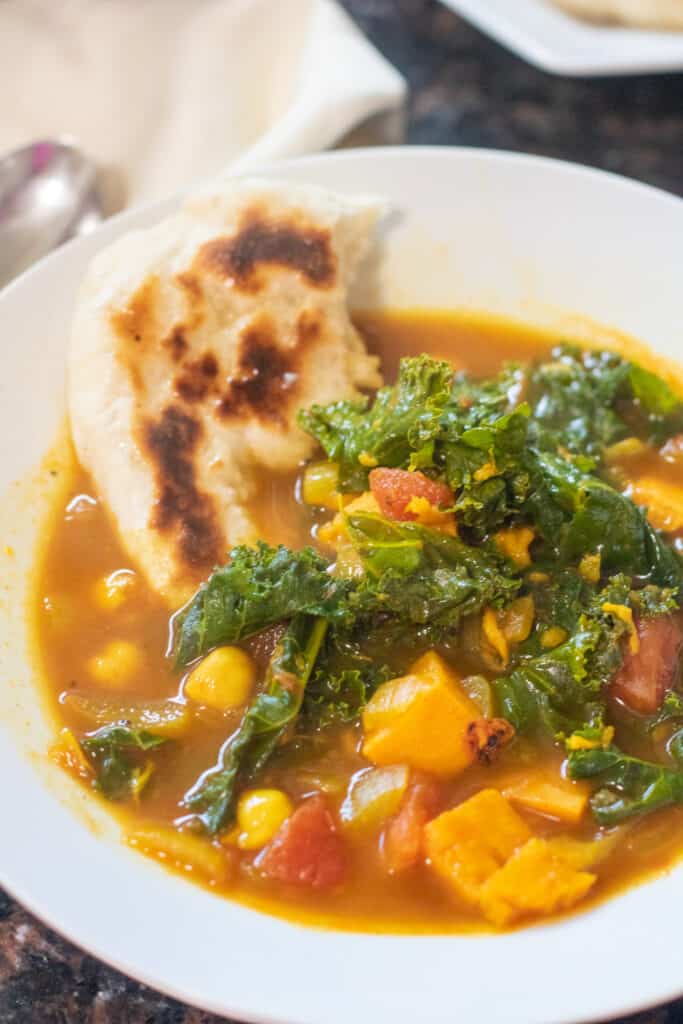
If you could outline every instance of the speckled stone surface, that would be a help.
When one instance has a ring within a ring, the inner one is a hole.
[[[490,41],[433,0],[341,0],[373,42],[405,75],[411,88],[405,138],[410,144],[456,144],[511,149],[573,160],[613,170],[683,195],[683,75],[653,76],[604,80],[573,80],[553,77],[534,69]],[[215,1024],[220,1018],[184,1006],[130,980],[61,940],[0,891],[0,1024]],[[683,1002],[628,1018],[630,1024],[683,1024]]]

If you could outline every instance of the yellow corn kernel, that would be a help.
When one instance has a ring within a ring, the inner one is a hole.
[[[87,666],[89,674],[98,682],[110,687],[126,686],[134,676],[140,672],[143,662],[142,653],[137,645],[129,641],[115,640],[106,645],[102,652],[92,657],[89,661]]]
[[[587,554],[583,556],[579,564],[578,570],[583,579],[588,582],[595,583],[599,582],[601,573],[601,556],[599,552],[594,554]]]
[[[376,457],[365,451],[362,451],[358,457],[358,461],[363,467],[368,468],[374,468],[378,466],[378,460]]]
[[[624,622],[629,627],[629,648],[632,653],[638,653],[640,646],[639,636],[633,620],[633,613],[631,608],[625,605],[615,604],[606,601],[602,606],[602,611],[612,615]]]
[[[563,643],[568,637],[567,631],[561,627],[555,626],[545,629],[540,638],[541,646],[546,649],[551,649],[556,647]]]
[[[498,470],[494,461],[489,461],[476,470],[473,477],[476,482],[483,482],[498,474]]]
[[[566,742],[566,747],[568,751],[596,749],[600,747],[605,749],[610,746],[614,737],[615,729],[610,725],[605,727],[599,739],[591,739],[575,734],[569,737]]]
[[[113,572],[108,576],[100,579],[94,584],[93,595],[96,605],[104,610],[111,611],[116,610],[126,602],[134,587],[136,577],[132,571],[123,569]]]
[[[497,531],[493,538],[500,551],[517,567],[522,569],[527,567],[532,563],[528,548],[536,536],[532,528],[524,526]]]
[[[286,793],[276,789],[247,790],[239,799],[237,809],[237,845],[242,850],[254,850],[262,848],[272,839],[286,819],[293,813],[293,805]]]
[[[509,663],[509,647],[508,642],[498,623],[497,617],[495,611],[491,608],[486,608],[483,615],[482,622],[482,631],[485,639],[496,652],[499,656],[504,667]]]
[[[498,613],[497,619],[505,639],[510,643],[520,643],[527,639],[531,632],[534,620],[535,608],[533,597],[526,595],[515,599],[503,612]]]
[[[527,579],[533,584],[541,584],[546,583],[550,581],[550,577],[547,573],[539,571],[533,571],[528,574]]]
[[[335,511],[338,506],[339,495],[337,490],[339,472],[338,465],[333,462],[325,461],[310,463],[304,470],[302,486],[302,497],[304,502],[310,505],[324,507]]]
[[[240,707],[245,704],[249,697],[255,681],[255,667],[249,655],[239,647],[231,646],[223,646],[215,649],[194,668],[188,677],[184,689],[185,695],[197,703],[222,711]]]
[[[608,463],[612,463],[621,459],[637,457],[643,454],[647,451],[647,445],[642,441],[635,437],[628,437],[605,448],[605,458]]]

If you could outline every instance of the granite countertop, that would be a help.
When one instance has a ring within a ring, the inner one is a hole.
[[[414,144],[458,144],[510,149],[572,160],[612,170],[683,195],[683,75],[577,80],[554,77],[534,69],[483,36],[433,0],[341,0],[376,46],[405,74],[411,90],[406,127],[406,142]],[[122,976],[58,938],[0,891],[0,1024],[215,1024],[220,1018],[184,1006]],[[683,1024],[683,1001],[630,1018],[628,1024]]]

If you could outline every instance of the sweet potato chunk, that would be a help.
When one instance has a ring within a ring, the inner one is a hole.
[[[683,489],[675,484],[666,481],[654,476],[643,476],[631,484],[630,495],[636,504],[647,507],[647,517],[651,524],[657,529],[670,532],[683,529]]]
[[[463,901],[473,907],[479,907],[481,887],[508,859],[517,848],[527,842],[532,832],[497,789],[486,789],[431,821],[425,828],[426,851],[432,867]]]
[[[431,479],[421,472],[387,468],[374,468],[369,475],[369,479],[371,491],[378,503],[382,513],[386,518],[405,521],[415,521],[419,519],[419,514],[409,508],[412,498],[423,498],[437,510],[450,507],[454,502],[454,495],[448,486]]]
[[[424,855],[424,827],[437,813],[441,799],[441,788],[437,781],[426,776],[413,780],[405,795],[399,811],[388,823],[382,836],[381,851],[383,862],[389,873],[399,873],[417,864]]]
[[[467,732],[470,722],[481,717],[478,709],[461,687],[458,677],[438,655],[430,651],[412,666],[409,674],[382,684],[369,702],[363,714],[364,737],[363,755],[377,766],[404,763],[419,771],[441,776],[455,775],[473,762],[475,755],[467,740]]]
[[[574,824],[580,821],[585,811],[590,793],[590,788],[587,784],[564,779],[560,775],[552,776],[542,771],[527,770],[519,775],[511,778],[502,785],[503,795],[514,804],[528,810]]]
[[[645,714],[653,714],[661,706],[666,690],[670,688],[675,678],[683,635],[681,617],[672,615],[638,619],[636,626],[639,642],[637,651],[627,650],[621,667],[609,686],[609,695],[622,701],[630,710]]]
[[[307,885],[317,888],[332,888],[341,882],[345,874],[346,864],[345,844],[335,827],[334,821],[323,796],[317,795],[304,801],[284,823],[270,843],[257,858],[255,863],[263,876],[286,883]]]
[[[571,907],[582,898],[596,881],[596,876],[591,873],[577,870],[555,855],[547,841],[534,837],[510,856],[505,865],[491,875],[481,888],[480,895],[481,908],[486,917],[498,926],[508,925],[524,916],[538,914],[545,915]]]

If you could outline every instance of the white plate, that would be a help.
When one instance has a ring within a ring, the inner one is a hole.
[[[271,918],[209,894],[122,846],[108,816],[93,807],[96,835],[73,806],[93,803],[44,758],[50,731],[35,696],[23,611],[28,568],[46,499],[46,483],[59,488],[48,462],[29,486],[11,484],[31,471],[52,441],[63,413],[62,386],[66,340],[74,293],[91,254],[124,231],[152,223],[171,208],[167,203],[124,215],[44,261],[0,295],[0,439],[0,577],[3,631],[0,640],[0,776],[3,788],[0,882],[55,929],[116,967],[183,1000],[242,1019],[293,1024],[402,1024],[486,1021],[490,1024],[554,1024],[592,1020],[676,996],[683,990],[678,919],[671,908],[683,905],[683,868],[570,919],[498,936],[404,937],[317,931]],[[610,175],[541,159],[469,150],[407,148],[336,153],[285,164],[273,170],[285,177],[342,190],[383,193],[394,203],[376,273],[365,273],[361,302],[479,307],[569,329],[565,309],[634,333],[671,357],[682,352],[680,287],[683,279],[683,201]],[[5,544],[16,548],[13,557],[2,553]]]
[[[573,18],[545,0],[442,0],[445,4],[516,53],[546,71],[572,76],[612,75],[683,70],[683,32],[659,32],[604,25],[595,25]]]

